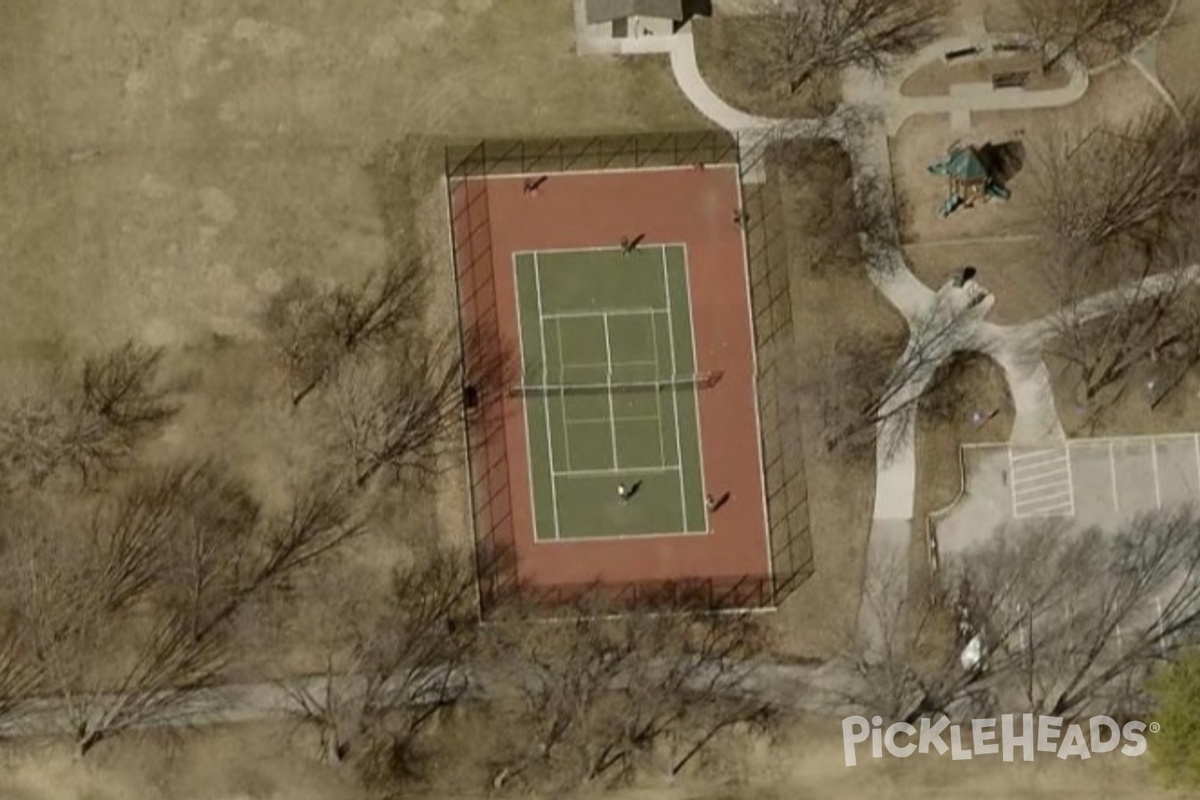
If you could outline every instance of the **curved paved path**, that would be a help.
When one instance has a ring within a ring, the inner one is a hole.
[[[954,49],[972,46],[990,50],[997,44],[1012,42],[1014,37],[986,33],[981,18],[966,27],[975,34],[943,39],[902,62],[888,77],[861,70],[848,70],[843,83],[843,104],[830,118],[794,120],[756,116],[730,106],[709,87],[700,72],[690,26],[655,43],[656,52],[669,52],[673,73],[680,88],[701,113],[741,139],[745,180],[763,180],[762,157],[766,144],[775,139],[793,137],[838,139],[852,160],[856,204],[873,219],[886,220],[885,230],[860,235],[869,278],[905,318],[911,334],[935,312],[938,294],[912,274],[900,245],[888,140],[912,115],[933,113],[969,116],[972,112],[1054,107],[1076,102],[1087,92],[1089,72],[1073,57],[1062,61],[1072,77],[1066,87],[1035,92],[1018,89],[994,90],[990,84],[971,84],[946,96],[906,97],[899,92],[904,80],[916,70]],[[989,354],[1003,370],[1016,408],[1011,441],[1026,444],[1065,438],[1042,353],[1047,329],[1046,321],[1016,328],[984,322],[981,315],[970,321],[958,345],[943,353],[947,357],[956,350],[967,349]],[[916,491],[915,413],[881,422],[876,458],[877,479],[867,569],[872,574],[895,562],[907,563]],[[878,638],[877,625],[864,605],[859,618],[860,635],[869,643]],[[909,394],[919,396],[933,369],[915,379]],[[1107,304],[1099,298],[1091,303],[1100,314]],[[894,590],[907,593],[906,583]]]

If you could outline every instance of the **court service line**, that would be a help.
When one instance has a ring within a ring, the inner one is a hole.
[[[689,330],[691,337],[691,346],[693,358],[692,372],[699,372],[699,356],[695,332],[693,308],[690,292],[689,268],[690,260],[685,243],[682,248],[684,261],[683,268],[684,293],[687,300]],[[693,386],[692,390],[697,440],[697,454],[702,493],[707,492],[704,465],[704,450],[700,420],[698,387]],[[709,529],[708,508],[706,502],[703,507],[705,531]],[[765,481],[765,475],[762,471],[762,463],[760,454],[760,473]],[[765,514],[765,483],[762,488]],[[761,431],[755,435],[756,442],[761,440]],[[768,525],[769,517],[764,516],[764,526]],[[755,408],[757,416],[757,397],[755,396]],[[756,345],[752,344],[751,350],[754,351]],[[665,266],[665,248],[663,256]],[[758,379],[756,372],[754,380]],[[770,547],[768,538],[768,552]],[[753,316],[752,309],[749,313]]]
[[[679,421],[678,391],[673,390],[671,394],[674,414],[674,422],[676,430],[676,445],[682,516],[684,531],[689,530],[686,497],[686,488],[683,474],[681,437]],[[660,251],[661,262],[668,313],[669,350],[672,377],[677,374],[676,346],[673,327],[673,314],[671,310],[671,304],[670,283],[664,246]]]
[[[652,307],[630,307],[632,308],[611,309],[600,311],[577,311],[555,312],[546,315],[545,319],[584,319],[600,317],[605,315],[612,316],[641,316],[667,313],[667,309],[663,309]]]
[[[570,469],[572,461],[569,440],[568,424],[565,397],[565,392],[561,387],[559,394],[560,400],[560,417],[562,421],[562,425],[566,463],[567,468]],[[561,322],[556,318],[554,322],[556,330],[556,341],[559,361],[558,362],[560,373],[560,387],[562,383],[561,379],[564,366],[564,360],[562,350],[562,335]]]
[[[558,513],[556,480],[554,476],[555,467],[554,460],[554,451],[551,432],[551,422],[549,412],[549,398],[543,398],[543,404],[544,416],[546,425],[547,443],[551,480],[554,528],[554,539],[560,539],[559,515]],[[537,306],[539,321],[539,330],[541,341],[543,372],[546,373],[546,366],[547,350],[545,338],[545,323],[542,317],[543,303],[542,292],[540,282],[540,265],[536,251],[533,256],[537,297]]]
[[[615,423],[615,413],[612,388],[612,360],[609,323],[607,312],[603,317],[603,322],[605,338],[606,356],[610,365],[607,371],[608,401],[610,416],[610,428],[614,471],[619,469]]]
[[[630,361],[623,361],[610,364],[606,362],[582,362],[563,365],[564,369],[576,369],[600,367],[644,366],[656,363],[648,360],[632,360]]]
[[[567,420],[567,425],[590,424],[608,424],[609,420],[606,416],[605,418],[585,418],[571,419]],[[629,422],[655,421],[658,417],[650,416],[631,416],[618,418],[618,421]]]
[[[614,475],[620,474],[625,475],[647,475],[662,474],[677,471],[678,467],[671,465],[665,465],[661,467],[628,467],[617,470],[609,468],[585,469],[558,471],[553,473],[555,477],[590,477]]]

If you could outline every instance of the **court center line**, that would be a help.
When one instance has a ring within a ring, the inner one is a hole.
[[[567,421],[567,425],[590,424],[607,424],[610,420],[607,417],[603,418],[583,418],[571,419]],[[632,416],[628,417],[622,417],[617,421],[628,422],[648,422],[657,420],[659,418],[652,416]]]
[[[631,308],[623,308],[609,309],[602,311],[578,311],[556,312],[546,315],[545,319],[578,319],[595,318],[605,316],[638,316],[646,314],[666,314],[668,309],[652,307],[635,307]]]
[[[613,467],[614,471],[619,470],[619,463],[615,424],[615,413],[612,386],[612,357],[609,325],[607,313],[603,313],[603,319],[606,353],[609,366],[606,374],[608,389],[608,401],[610,416],[610,429],[612,445]]]
[[[570,470],[572,461],[569,440],[568,423],[565,396],[565,391],[560,384],[560,417],[562,421],[566,467]],[[562,331],[560,319],[555,318],[554,322],[556,330],[557,347],[560,373],[562,372],[565,364],[562,349]]]
[[[655,389],[655,395],[660,457],[660,464],[666,465],[664,433],[662,425],[662,417],[661,390]],[[656,368],[656,373],[659,366],[660,354],[657,337],[657,319],[652,315],[650,319],[651,326],[654,360]]]
[[[559,471],[554,473],[556,477],[587,477],[613,475],[617,475],[619,471],[609,468],[598,468],[596,469],[581,469],[566,471]],[[620,469],[620,474],[648,475],[669,473],[676,470],[670,467],[628,467]]]
[[[676,432],[676,444],[681,507],[682,511],[683,527],[685,531],[689,529],[687,512],[686,489],[683,473],[681,438],[679,423],[678,391],[672,389],[672,399]],[[674,378],[677,374],[676,348],[673,326],[673,319],[669,276],[665,254],[665,246],[660,251],[664,287],[668,311],[669,348],[671,373]]]
[[[543,398],[543,405],[546,428],[548,454],[550,470],[554,528],[554,539],[558,541],[560,537],[559,516],[557,504],[557,494],[554,458],[554,451],[551,432],[552,428],[549,410],[549,398]],[[537,253],[533,254],[539,325],[539,331],[541,339],[543,370],[544,377],[548,370],[545,334],[545,323],[542,313],[544,307],[540,279],[540,265]]]

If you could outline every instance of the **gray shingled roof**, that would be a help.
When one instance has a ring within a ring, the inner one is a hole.
[[[641,16],[667,18],[678,21],[683,19],[683,0],[586,0],[586,15],[588,24],[596,24],[633,16]]]

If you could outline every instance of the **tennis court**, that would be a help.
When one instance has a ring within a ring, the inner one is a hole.
[[[536,541],[705,533],[708,528],[699,434],[697,394],[712,378],[697,373],[689,296],[686,248],[682,245],[654,245],[626,251],[619,247],[513,253],[519,319],[522,383],[513,390],[523,395]],[[617,494],[619,483],[631,490],[625,502]]]
[[[497,603],[514,588],[522,596],[563,598],[596,589],[629,602],[652,598],[725,607],[759,607],[771,602],[772,556],[756,388],[755,338],[744,228],[736,218],[742,202],[737,162],[694,164],[686,139],[667,139],[673,165],[507,171],[509,145],[472,148],[466,174],[448,161],[447,189],[465,359],[469,365],[502,362],[503,391],[479,393],[465,411],[465,435],[482,605]],[[610,153],[608,140],[590,138],[578,142],[523,146],[528,154]],[[617,491],[621,484],[632,491],[623,503]]]

